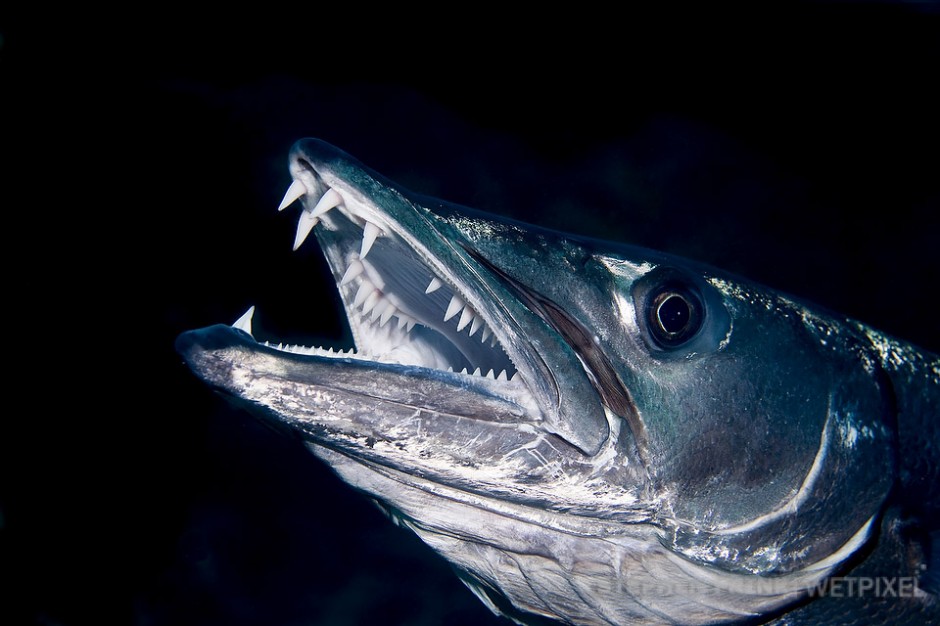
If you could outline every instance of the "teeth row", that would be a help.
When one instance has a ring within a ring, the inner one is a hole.
[[[392,303],[382,297],[381,286],[376,286],[364,277],[354,300],[354,309],[363,306],[362,314],[366,315],[372,311],[372,320],[379,319],[383,327],[394,314],[399,316],[399,326],[409,330],[417,323],[414,319],[398,311]],[[344,203],[342,196],[335,190],[330,187],[311,211],[305,208],[301,213],[295,237],[293,249],[297,250],[302,244],[319,221],[320,216]],[[460,297],[454,294],[446,310],[443,321],[447,322],[459,313],[457,328],[458,332],[469,326],[469,336],[473,336],[481,328],[481,344],[491,337],[491,332],[474,310],[465,304]],[[384,234],[380,228],[371,222],[366,221],[363,228],[363,237],[358,259],[351,261],[339,284],[346,285],[362,274],[365,269],[361,261],[366,258],[376,239]],[[294,179],[277,209],[282,210],[309,192],[300,179]],[[442,281],[436,277],[432,277],[424,293],[431,294],[443,286]],[[491,340],[490,345],[495,347],[495,335]]]
[[[378,319],[382,327],[394,316],[399,318],[398,327],[409,331],[416,325],[416,320],[398,309],[382,292],[383,285],[376,285],[369,275],[375,275],[374,269],[366,272],[366,264],[360,258],[352,258],[339,284],[346,285],[357,278],[361,279],[353,302],[353,309],[361,308],[362,317],[370,314],[373,321]],[[495,347],[496,339],[478,314],[458,296],[453,295],[443,318],[444,323],[460,314],[457,324],[457,332],[462,331],[469,326],[469,337],[481,330],[481,342],[485,343],[489,338],[491,347]],[[425,293],[432,293],[444,285],[437,277],[431,279]]]
[[[357,352],[354,347],[347,350],[336,350],[332,348],[316,347],[310,347],[297,344],[289,344],[279,343],[275,345],[266,341],[262,345],[285,352],[308,355],[335,356],[350,357],[372,361],[377,360],[388,363],[399,364],[397,361],[384,358],[380,355],[370,356],[362,352]],[[510,379],[505,368],[497,375],[492,367],[486,374],[482,373],[481,368],[478,367],[472,373],[467,368],[463,368],[459,373],[463,375],[487,378],[491,380],[514,382],[519,381],[519,373],[515,372]],[[448,368],[447,372],[456,373],[453,368]]]
[[[461,331],[469,325],[469,336],[472,337],[477,331],[482,329],[481,336],[481,343],[484,343],[490,337],[490,347],[495,347],[495,336],[491,334],[491,330],[483,322],[481,317],[457,295],[453,295],[445,312],[443,320],[446,322],[453,318],[459,313],[460,315],[457,324],[457,331]],[[429,286],[429,290],[435,282],[440,283],[438,279],[434,278]]]
[[[329,211],[344,204],[344,198],[334,189],[330,188],[323,195],[312,209],[305,208],[301,212],[298,223],[293,246],[294,251],[298,250],[313,229],[319,222],[320,217]],[[384,234],[378,226],[370,222],[366,221],[364,225],[360,254],[360,258],[365,259],[376,239]],[[278,207],[279,211],[283,210],[301,197],[307,195],[309,191],[300,179],[294,179]]]
[[[348,284],[358,277],[362,279],[354,300],[353,308],[362,307],[362,316],[370,314],[373,321],[378,320],[381,326],[386,325],[392,317],[397,315],[399,319],[398,327],[410,331],[417,321],[397,309],[393,303],[383,296],[381,289],[384,285],[376,285],[363,274],[365,266],[362,262],[368,254],[377,238],[384,235],[381,229],[373,223],[366,221],[363,227],[363,236],[358,259],[352,259],[340,282],[341,286]],[[322,196],[312,210],[305,208],[301,212],[295,237],[293,250],[298,249],[318,222],[320,217],[332,209],[344,204],[344,198],[334,189],[330,188]],[[309,192],[301,180],[295,179],[288,189],[277,210],[282,210]]]
[[[340,282],[341,287],[360,277],[361,282],[354,299],[353,308],[362,307],[362,316],[370,314],[373,321],[378,320],[381,326],[387,325],[392,316],[399,316],[398,326],[408,332],[415,326],[416,320],[399,310],[381,291],[384,285],[376,283],[364,275],[365,267],[363,263],[377,238],[384,235],[380,227],[369,221],[364,222],[361,246],[358,259],[351,260]],[[325,213],[344,204],[344,199],[335,189],[329,188],[312,209],[303,208],[300,215],[293,245],[295,251],[301,246]],[[495,347],[496,339],[479,315],[458,296],[453,295],[442,319],[445,323],[458,315],[457,332],[462,331],[469,326],[469,337],[480,331],[481,344],[490,339],[490,346]],[[301,180],[294,179],[277,208],[280,212],[300,198],[308,194],[309,190]],[[444,285],[436,276],[431,279],[424,293],[430,294],[438,290]],[[250,329],[250,317],[248,323]]]
[[[466,367],[460,373],[464,375],[480,376],[494,380],[515,382],[519,377],[518,371],[514,373],[511,379],[509,378],[505,369],[500,372],[498,376],[495,374],[494,369],[490,369],[484,376],[481,371],[481,368],[477,367],[471,374]],[[454,372],[454,368],[448,368],[448,372]]]
[[[398,328],[408,332],[416,325],[416,320],[398,309],[367,276],[363,274],[364,266],[359,260],[354,259],[345,273],[342,284],[345,284],[360,276],[360,284],[353,302],[353,309],[361,308],[361,316],[371,315],[371,320],[378,320],[381,327],[385,326],[390,320],[393,315],[399,317]]]
[[[310,347],[298,344],[289,344],[279,343],[275,345],[265,340],[262,345],[279,350],[280,351],[301,354],[316,355],[318,354],[344,356],[362,356],[353,348],[346,350],[334,350],[333,348],[315,347]]]
[[[343,356],[359,358],[368,358],[363,353],[357,352],[354,347],[347,350],[334,350],[333,348],[309,347],[297,344],[293,345],[289,344],[279,343],[276,346],[265,340],[264,346],[287,352],[310,355]],[[488,378],[494,380],[515,382],[520,374],[516,371],[510,379],[505,368],[497,376],[492,368],[484,375],[478,366],[473,372],[469,372],[467,368],[462,369],[461,374]],[[252,335],[251,327],[255,306],[252,306],[231,326]],[[400,320],[399,327],[405,326],[407,331],[411,330],[415,323],[413,319],[398,312]],[[385,310],[382,314],[383,318],[382,324],[387,323],[388,319],[384,317],[387,313],[389,317],[394,314],[394,306],[389,302]],[[373,311],[380,305],[376,304],[372,309]],[[454,372],[452,367],[447,371]],[[397,363],[397,361],[387,361],[386,362]],[[385,360],[378,356],[379,360]]]

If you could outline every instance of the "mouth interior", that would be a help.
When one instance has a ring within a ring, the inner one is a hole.
[[[518,371],[484,318],[466,303],[467,297],[450,280],[435,273],[412,246],[389,226],[379,210],[353,198],[352,194],[329,189],[314,203],[307,191],[323,186],[318,176],[315,185],[301,177],[296,178],[281,205],[282,209],[301,196],[305,196],[295,241],[295,250],[313,229],[332,269],[356,346],[356,351],[343,356],[449,371],[503,380],[512,380]],[[279,349],[301,354],[336,355],[320,348],[278,345]]]

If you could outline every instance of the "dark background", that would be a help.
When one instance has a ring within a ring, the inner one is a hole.
[[[327,140],[413,190],[551,227],[665,250],[716,265],[847,314],[935,351],[940,350],[937,321],[940,100],[935,92],[940,61],[940,15],[930,3],[805,3],[777,12],[731,11],[614,17],[582,11],[514,21],[482,7],[452,7],[449,15],[406,16],[355,9],[348,13],[284,12],[273,21],[228,10],[208,19],[187,13],[83,15],[0,22],[0,111],[7,359],[0,474],[0,624],[500,624],[413,535],[396,527],[294,443],[230,407],[190,376],[171,347],[179,331],[234,319],[255,303],[256,335],[309,344],[351,345],[332,285],[315,244],[291,254],[296,211],[274,211],[290,180],[285,161],[293,140],[310,135]]]

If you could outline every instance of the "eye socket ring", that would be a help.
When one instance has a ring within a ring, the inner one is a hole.
[[[693,355],[703,355],[719,351],[728,345],[731,329],[731,316],[721,294],[705,277],[695,272],[666,265],[662,265],[652,269],[636,280],[631,287],[636,325],[640,338],[653,358],[664,361],[688,358]]]
[[[681,285],[666,283],[657,290],[648,301],[647,314],[648,327],[655,341],[664,348],[677,348],[691,340],[702,327],[704,319],[704,307],[702,302],[693,292]]]

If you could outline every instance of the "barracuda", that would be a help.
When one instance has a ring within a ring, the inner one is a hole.
[[[844,623],[917,623],[940,616],[932,582],[940,522],[940,358],[853,321],[695,262],[636,247],[589,240],[491,216],[408,192],[327,143],[307,138],[294,145],[289,161],[293,180],[279,209],[301,204],[294,249],[314,234],[332,270],[355,342],[348,352],[256,341],[252,334],[253,307],[235,323],[186,332],[178,338],[177,348],[197,376],[262,417],[294,427],[314,454],[451,562],[459,576],[490,609],[520,622],[546,618],[574,624],[704,624],[748,619],[808,623],[837,619]],[[898,598],[820,593],[835,576],[911,578],[915,591]]]

